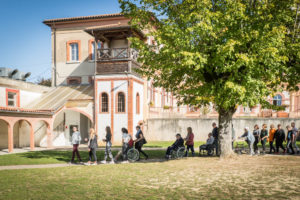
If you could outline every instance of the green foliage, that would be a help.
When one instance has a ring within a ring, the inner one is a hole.
[[[131,38],[132,46],[139,50],[139,60],[143,65],[139,72],[148,77],[153,79],[155,86],[163,87],[175,94],[181,103],[199,106],[206,105],[210,102],[214,103],[218,111],[234,111],[237,105],[243,105],[251,107],[261,103],[265,108],[271,106],[266,100],[267,96],[272,95],[277,91],[285,89],[282,83],[287,83],[287,89],[295,89],[300,71],[300,39],[299,35],[300,21],[300,16],[296,16],[297,2],[293,0],[262,0],[258,1],[252,0],[143,0],[136,1],[131,0],[119,0],[122,9],[126,16],[130,17],[132,26],[142,30],[148,30],[147,35],[152,37],[155,42],[155,47],[137,38]]]

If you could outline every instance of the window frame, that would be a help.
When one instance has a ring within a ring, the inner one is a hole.
[[[124,92],[120,91],[118,93],[117,91],[116,98],[116,113],[126,113],[126,96]],[[124,111],[119,111],[119,94],[123,94],[124,96]]]
[[[6,106],[9,107],[20,107],[20,94],[19,90],[12,89],[8,89],[7,87],[6,92]],[[10,93],[14,93],[16,95],[15,100],[15,104],[14,106],[10,106],[8,102],[9,102],[8,98],[8,94]]]
[[[81,41],[79,40],[71,40],[67,42],[67,63],[73,63],[80,62],[81,60]],[[77,54],[78,60],[72,60],[72,50],[71,45],[73,44],[77,44],[78,50],[78,56]]]
[[[272,99],[272,104],[276,106],[282,106],[283,104],[282,105],[283,100],[283,96],[279,94],[276,94]],[[281,97],[279,99],[275,97]],[[280,102],[280,105],[278,105],[278,102]],[[273,103],[276,102],[276,104]]]
[[[94,61],[95,59],[95,53],[97,54],[97,51],[95,52],[95,48],[94,50],[95,46],[94,48],[95,41],[94,39],[90,39],[89,42],[89,49],[88,47],[89,51],[89,59],[90,61]],[[99,41],[97,43],[97,50],[99,49],[102,47],[102,43],[103,42]]]
[[[102,92],[101,94],[100,92],[99,105],[99,113],[109,113],[109,104],[110,106],[109,101],[109,96],[107,92]],[[103,94],[107,95],[107,111],[103,111],[103,101],[102,97],[103,99]]]

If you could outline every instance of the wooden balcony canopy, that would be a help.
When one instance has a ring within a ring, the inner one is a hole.
[[[95,37],[96,40],[105,41],[107,42],[113,39],[125,39],[133,36],[138,37],[142,39],[146,39],[146,38],[142,31],[135,29],[132,27],[128,25],[124,25],[114,24],[115,25],[98,26],[92,27],[85,29],[85,33],[86,32]]]

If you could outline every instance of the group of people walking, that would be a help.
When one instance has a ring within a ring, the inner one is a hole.
[[[280,148],[284,151],[282,153],[299,154],[300,150],[296,143],[299,132],[293,121],[290,125],[286,126],[287,134],[279,123],[276,130],[273,124],[270,125],[270,129],[268,131],[266,123],[262,125],[260,130],[259,125],[255,125],[253,131],[250,131],[249,127],[244,127],[244,132],[238,139],[244,139],[248,144],[251,155],[259,154],[258,144],[261,143],[262,149],[262,154],[266,154],[266,145],[268,141],[270,148],[268,153],[279,153]],[[147,143],[140,126],[136,126],[136,132],[134,141],[126,128],[121,128],[122,136],[122,148],[114,158],[111,151],[112,143],[112,135],[110,127],[108,125],[105,129],[106,134],[103,140],[105,143],[105,151],[104,160],[100,163],[107,163],[107,158],[111,159],[109,163],[114,164],[121,156],[123,161],[124,162],[128,162],[127,157],[127,151],[134,146],[139,153],[139,157],[142,153],[146,160],[150,157],[142,150],[143,145]],[[172,151],[176,151],[178,148],[186,146],[185,156],[188,156],[189,151],[191,151],[193,157],[195,155],[194,144],[194,134],[191,127],[187,127],[187,136],[183,139],[180,133],[176,133],[176,140],[172,145],[168,147],[165,155],[166,159],[170,159]],[[97,165],[97,156],[96,152],[98,147],[98,136],[94,129],[90,127],[89,134],[89,138],[85,138],[86,143],[88,141],[89,161],[85,164],[90,165]],[[212,146],[216,149],[216,154],[219,155],[219,132],[216,122],[212,124],[212,132],[208,134],[206,144],[201,145],[199,149],[205,149]],[[80,133],[78,132],[77,127],[73,127],[72,141],[73,149],[71,162],[73,163],[76,155],[80,163],[82,161],[78,149],[81,139]],[[234,128],[232,126],[232,149],[235,138]],[[287,142],[285,147],[282,143]]]
[[[145,159],[148,159],[148,155],[141,149],[146,142],[146,140],[140,127],[141,126],[136,126],[136,132],[135,139],[134,141],[126,128],[121,128],[122,136],[122,150],[118,152],[114,159],[111,149],[112,145],[112,136],[111,129],[108,125],[105,129],[106,134],[104,139],[101,141],[105,142],[105,149],[104,160],[100,163],[106,164],[109,157],[110,161],[109,164],[114,164],[119,158],[121,155],[124,162],[128,162],[127,157],[127,152],[134,144],[135,148],[139,151],[139,153],[144,155]],[[97,156],[96,152],[98,147],[98,136],[94,129],[90,127],[89,133],[89,137],[85,138],[85,142],[88,142],[89,161],[85,165],[97,165]],[[75,155],[81,164],[82,160],[79,153],[78,148],[81,141],[81,135],[77,128],[78,127],[73,127],[72,141],[73,149],[71,163],[74,163]]]
[[[258,154],[260,153],[258,149],[258,145],[260,141],[262,148],[262,153],[265,154],[266,152],[266,144],[269,140],[269,145],[270,147],[269,152],[270,154],[274,153],[278,154],[280,149],[280,147],[283,151],[283,153],[295,154],[295,153],[299,154],[300,150],[296,142],[299,135],[298,129],[295,127],[295,123],[293,122],[292,121],[291,125],[287,125],[286,128],[287,134],[285,134],[285,131],[280,124],[277,125],[277,129],[275,129],[275,127],[272,123],[270,126],[269,132],[267,129],[267,125],[265,124],[262,125],[262,129],[260,129],[258,125],[255,125],[252,133],[249,129],[249,127],[245,127],[244,130],[244,134],[238,138],[245,138],[248,144],[250,152],[251,155]],[[285,148],[283,144],[286,140],[286,146]],[[275,148],[274,145],[274,141],[275,143]]]

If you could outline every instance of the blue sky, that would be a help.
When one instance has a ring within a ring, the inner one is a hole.
[[[118,0],[0,0],[0,24],[1,28],[0,35],[0,67],[16,68],[24,72],[31,72],[32,74],[29,80],[33,82],[39,77],[43,77],[47,78],[51,76],[51,29],[42,23],[43,20],[48,19],[66,17],[85,16],[120,12]]]

